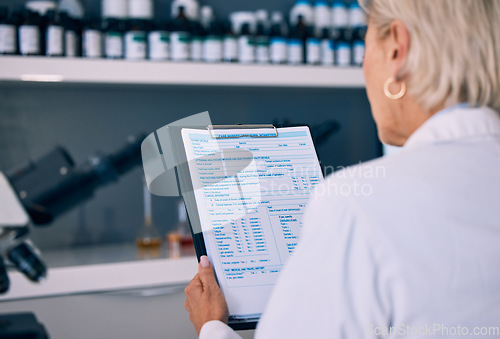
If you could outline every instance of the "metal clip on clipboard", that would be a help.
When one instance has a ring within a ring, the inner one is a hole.
[[[270,124],[254,124],[252,125],[207,125],[207,129],[211,138],[214,139],[226,139],[246,137],[259,138],[278,138],[278,130],[274,125]],[[212,131],[216,129],[259,129],[262,128],[270,128],[274,130],[274,134],[268,135],[262,135],[242,134],[227,136],[222,136],[212,135]]]

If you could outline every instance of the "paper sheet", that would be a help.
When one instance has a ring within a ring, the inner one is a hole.
[[[299,240],[304,209],[313,188],[322,178],[320,167],[308,127],[278,128],[278,137],[213,139],[207,130],[182,129],[182,137],[186,152],[188,164],[208,255],[214,266],[219,283],[226,298],[231,316],[246,318],[261,315],[280,271],[296,247]],[[213,130],[216,135],[235,136],[241,134],[243,130]],[[244,130],[254,135],[269,136],[270,129]]]

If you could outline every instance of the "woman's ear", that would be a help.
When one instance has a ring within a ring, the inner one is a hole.
[[[391,68],[392,77],[397,78],[401,69],[406,62],[407,57],[410,46],[410,36],[407,28],[405,24],[400,20],[394,20],[390,26],[388,39],[386,40],[387,56],[389,64]]]

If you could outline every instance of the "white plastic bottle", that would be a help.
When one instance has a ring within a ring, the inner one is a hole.
[[[316,0],[314,7],[314,20],[315,34],[319,37],[322,33],[323,28],[329,28],[331,24],[331,10],[326,1],[327,0]]]
[[[335,29],[347,28],[349,23],[349,15],[347,5],[345,0],[333,0],[331,14],[332,22],[331,26]]]

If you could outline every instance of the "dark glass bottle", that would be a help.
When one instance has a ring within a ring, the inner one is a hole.
[[[337,38],[335,40],[335,57],[336,65],[340,67],[347,67],[351,65],[351,36],[352,36],[350,28],[341,28],[336,30],[336,34]]]
[[[119,59],[123,58],[124,52],[124,37],[125,25],[124,21],[116,18],[106,18],[103,23],[104,52],[104,57],[110,59]]]
[[[273,16],[272,23],[270,31],[270,59],[271,63],[278,64],[285,64],[287,61],[287,42],[285,28],[284,23],[282,17],[280,13],[276,14],[276,12]]]
[[[306,40],[306,63],[310,65],[319,65],[321,61],[321,42],[318,36],[315,35],[314,32],[310,31]]]
[[[164,60],[168,60],[170,56],[170,43],[169,26],[168,22],[159,22],[154,25],[152,29],[148,35],[148,53],[149,59],[159,61]]]
[[[255,42],[254,37],[251,31],[250,23],[244,23],[241,28],[241,32],[238,38],[238,59],[240,63],[255,63]]]
[[[142,19],[132,19],[128,21],[127,30],[124,37],[125,43],[125,59],[136,60],[142,60],[146,59],[147,51],[147,36],[150,26],[150,21]]]
[[[100,26],[99,20],[91,18],[85,20],[82,31],[82,56],[88,58],[101,58],[103,53],[102,52],[102,34]]]
[[[306,24],[302,15],[299,15],[298,18],[297,23],[291,30],[288,41],[288,64],[303,64],[307,60],[306,49],[306,43],[308,36],[309,30]]]
[[[211,22],[206,34],[203,44],[203,61],[208,62],[221,62],[223,57],[223,38],[224,32],[223,23],[215,21]]]
[[[21,16],[21,21],[18,27],[19,51],[21,55],[41,55],[41,38],[40,29],[42,22],[39,14],[28,9],[25,9]]]
[[[232,27],[231,22],[227,21],[223,24],[224,29],[223,46],[223,62],[238,62],[238,44],[236,36],[233,31]]]
[[[198,62],[202,60],[203,56],[203,44],[206,34],[206,32],[202,25],[198,22],[190,22],[191,29],[190,52],[190,59],[193,61]]]
[[[258,21],[257,25],[255,38],[256,52],[256,59],[257,63],[264,64],[269,63],[269,32],[266,23],[263,19]]]
[[[81,42],[80,44],[81,39],[79,22],[68,15],[67,12],[61,12],[60,15],[61,21],[64,28],[64,55],[67,57],[76,57],[81,55],[80,50]]]
[[[358,26],[353,29],[352,42],[352,64],[355,66],[361,66],[363,62],[365,50],[365,40],[364,40],[366,33],[366,26]]]
[[[14,16],[10,15],[8,9],[5,7],[0,7],[0,55],[12,55],[16,54],[17,50],[17,27]]]
[[[334,42],[332,38],[330,29],[328,28],[323,28],[321,34],[321,64],[325,66],[332,66],[334,63]]]
[[[59,13],[54,10],[48,10],[45,16],[45,55],[48,56],[60,57],[64,55],[64,28]]]
[[[179,6],[178,15],[172,22],[170,36],[170,43],[171,51],[170,56],[173,61],[185,61],[189,60],[190,56],[190,42],[191,38],[190,35],[191,27],[189,21],[186,16],[184,6]]]

